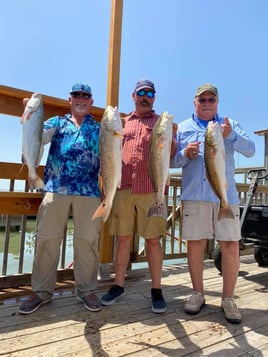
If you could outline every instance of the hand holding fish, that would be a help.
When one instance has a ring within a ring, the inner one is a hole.
[[[223,137],[225,139],[227,137],[228,137],[232,130],[231,125],[230,125],[228,117],[225,117],[224,120],[224,124],[221,124],[221,128]]]
[[[189,143],[185,149],[185,154],[188,159],[192,159],[196,158],[199,154],[199,148],[200,142],[193,142]]]
[[[24,98],[23,101],[23,105],[25,109],[28,102],[30,99],[31,98]]]
[[[170,152],[170,156],[171,158],[174,157],[177,150],[178,143],[176,138],[176,134],[178,129],[178,124],[174,123],[172,123],[172,139]]]

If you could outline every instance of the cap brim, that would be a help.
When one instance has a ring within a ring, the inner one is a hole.
[[[156,91],[151,87],[147,86],[142,86],[135,89],[135,91],[138,91],[144,89],[149,89],[154,92]]]
[[[70,94],[78,92],[80,92],[88,94],[93,94],[87,91],[81,90],[74,90],[76,91],[71,91]]]

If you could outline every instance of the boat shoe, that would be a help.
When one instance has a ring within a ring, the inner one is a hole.
[[[100,311],[102,307],[99,298],[93,293],[89,293],[91,294],[82,297],[78,296],[77,295],[77,300],[83,303],[85,308],[90,311],[97,312],[95,311]]]
[[[27,300],[20,306],[19,311],[20,314],[30,314],[34,312],[39,309],[41,305],[48,303],[52,300],[50,299],[43,300],[35,293],[28,297]]]

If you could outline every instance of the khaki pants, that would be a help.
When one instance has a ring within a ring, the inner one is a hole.
[[[74,272],[76,287],[78,295],[82,297],[88,294],[96,288],[99,259],[98,254],[100,219],[91,220],[92,215],[100,202],[99,198],[80,196],[66,196],[48,192],[45,196],[39,208],[37,222],[37,235],[36,250],[33,264],[32,281],[32,290],[37,293],[41,299],[46,299],[51,297],[55,288],[60,251],[60,247],[65,233],[65,229],[71,209],[73,218],[74,226],[73,247],[74,251]]]

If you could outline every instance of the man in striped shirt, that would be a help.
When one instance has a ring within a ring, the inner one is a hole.
[[[117,237],[115,268],[115,283],[101,299],[102,305],[111,305],[124,294],[124,281],[130,257],[130,244],[134,234],[145,238],[146,253],[148,261],[152,282],[151,294],[152,300],[152,311],[155,313],[163,313],[167,310],[166,303],[163,297],[161,287],[162,263],[162,251],[160,238],[166,234],[166,220],[160,217],[147,217],[147,213],[155,197],[155,190],[149,172],[149,146],[153,127],[159,117],[153,110],[153,106],[156,94],[154,83],[148,80],[139,80],[136,85],[132,95],[135,106],[135,110],[124,119],[122,159],[122,177],[120,190],[118,189],[114,199],[113,206],[110,216],[110,234]],[[177,143],[174,138],[171,151],[174,155],[178,144]]]

